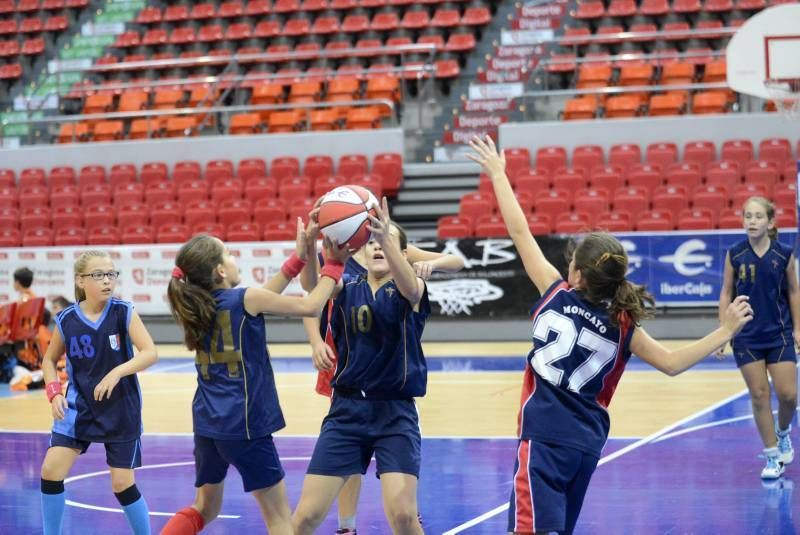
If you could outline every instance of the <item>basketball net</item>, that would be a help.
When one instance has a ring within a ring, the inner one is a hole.
[[[800,79],[793,79],[784,81],[772,80],[765,80],[764,85],[770,97],[770,101],[774,103],[776,110],[782,114],[785,118],[795,120],[800,119]]]

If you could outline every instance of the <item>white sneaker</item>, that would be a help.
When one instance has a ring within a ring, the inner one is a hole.
[[[779,451],[779,459],[782,464],[786,465],[791,463],[794,458],[794,451],[790,437],[791,425],[783,432],[779,431],[776,425],[776,434],[778,442],[777,447]]]
[[[783,464],[779,461],[779,453],[778,448],[768,448],[763,450],[766,460],[766,464],[761,473],[761,479],[777,479],[783,474],[785,469]]]

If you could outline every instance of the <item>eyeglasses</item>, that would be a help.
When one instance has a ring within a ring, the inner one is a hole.
[[[78,275],[81,277],[90,277],[96,281],[103,281],[107,276],[110,281],[118,280],[120,273],[119,271],[111,271],[107,272],[95,271],[95,272],[84,274]]]

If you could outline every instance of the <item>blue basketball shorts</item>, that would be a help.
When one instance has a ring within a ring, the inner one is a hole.
[[[765,361],[767,365],[782,362],[789,362],[796,363],[797,359],[793,340],[790,339],[788,344],[769,348],[752,348],[739,344],[733,344],[733,352],[737,367],[741,368],[743,365],[761,360]]]
[[[141,439],[121,442],[111,442],[101,443],[105,446],[107,466],[114,468],[132,469],[140,467],[142,462],[141,457]],[[79,450],[81,455],[87,451],[91,442],[74,438],[55,432],[51,434],[49,447],[64,447]]]
[[[359,399],[342,396],[334,390],[331,408],[323,423],[307,472],[311,474],[344,477],[359,473],[364,474],[374,453],[376,460],[378,478],[381,474],[395,472],[412,475],[418,478],[421,464],[421,436],[417,409],[413,400],[389,400]]]
[[[598,463],[598,458],[575,448],[559,445],[548,444],[531,440],[520,440],[518,445],[510,503],[508,522],[508,531],[523,533],[544,533],[555,532],[571,534],[574,530],[591,477]]]
[[[285,474],[271,435],[255,439],[229,440],[216,439],[194,435],[195,470],[196,474],[195,487],[200,487],[206,484],[218,484],[224,480],[229,466],[233,465],[241,476],[245,492],[271,487],[280,482]]]

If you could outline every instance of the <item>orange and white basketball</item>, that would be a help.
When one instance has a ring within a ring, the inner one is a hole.
[[[352,185],[346,185],[334,188],[324,196],[320,206],[319,219],[320,231],[326,236],[335,240],[340,245],[355,250],[366,244],[370,237],[370,233],[367,229],[369,222],[368,215],[376,215],[375,208],[379,205],[376,197],[364,187]]]

